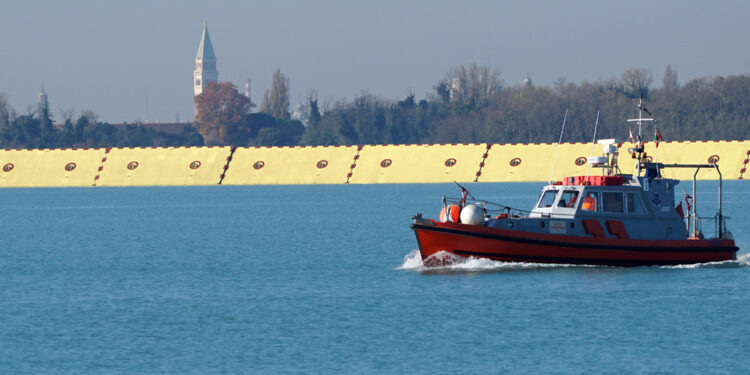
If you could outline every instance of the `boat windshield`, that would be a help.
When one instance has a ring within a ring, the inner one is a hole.
[[[553,206],[558,190],[547,190],[543,192],[538,205],[539,208],[548,208]]]
[[[560,207],[571,208],[575,207],[579,193],[577,190],[565,190],[562,194],[557,206]]]

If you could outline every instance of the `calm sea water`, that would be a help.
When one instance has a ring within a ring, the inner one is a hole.
[[[513,373],[750,373],[750,262],[746,254],[750,248],[750,182],[725,182],[726,214],[741,251],[739,261],[699,266],[624,268],[547,266],[472,260],[441,269],[423,269],[409,225],[414,212],[437,217],[441,195],[457,196],[455,185],[300,186],[40,189],[3,189],[0,258],[0,373]],[[530,207],[542,184],[468,184],[475,196],[524,208]],[[713,183],[707,182],[698,199],[714,206]]]

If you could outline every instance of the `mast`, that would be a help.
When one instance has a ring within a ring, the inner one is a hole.
[[[641,162],[643,158],[644,150],[643,140],[642,136],[643,124],[645,122],[651,122],[655,120],[652,118],[643,118],[643,111],[650,115],[652,114],[643,106],[641,95],[637,106],[638,110],[638,118],[634,119],[627,119],[627,122],[635,122],[638,126],[638,130],[636,146],[633,152],[637,153],[637,171],[636,176],[640,176],[641,166]]]

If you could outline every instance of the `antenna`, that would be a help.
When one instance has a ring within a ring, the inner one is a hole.
[[[640,175],[641,167],[641,156],[644,151],[642,133],[642,128],[643,122],[652,122],[655,120],[652,118],[643,118],[642,114],[644,111],[650,115],[652,114],[645,108],[642,101],[643,97],[641,96],[637,105],[638,111],[638,119],[627,119],[627,122],[633,122],[637,123],[638,127],[638,137],[637,144],[635,150],[638,154],[637,161],[638,159],[637,168],[637,175]]]
[[[553,183],[554,175],[555,171],[559,153],[560,145],[564,132],[567,117],[568,111],[568,109],[566,109],[562,126],[561,132],[556,151],[555,159],[553,165],[551,176],[549,181],[551,185],[552,181]]]

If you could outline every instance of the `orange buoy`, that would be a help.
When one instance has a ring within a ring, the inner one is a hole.
[[[440,218],[440,222],[459,222],[460,213],[461,209],[459,205],[449,205],[442,208],[439,218]]]

